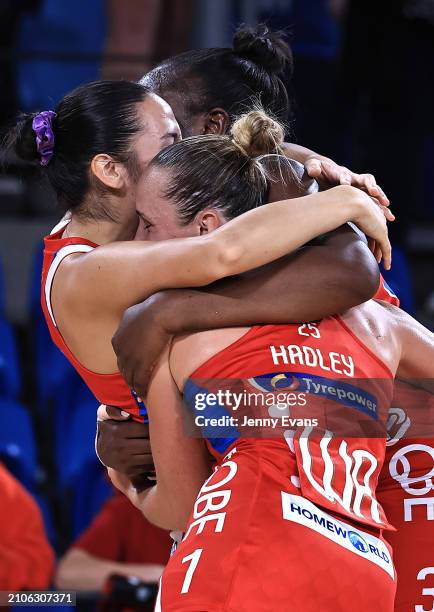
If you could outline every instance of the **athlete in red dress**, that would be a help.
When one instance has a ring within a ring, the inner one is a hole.
[[[388,438],[384,464],[380,473],[377,494],[390,523],[395,527],[395,531],[389,531],[384,535],[394,551],[394,560],[397,573],[397,587],[394,611],[399,612],[406,612],[410,610],[421,612],[433,603],[434,593],[434,483],[434,400],[433,389],[427,391],[420,387],[421,382],[415,379],[408,381],[396,380],[388,422]],[[399,299],[382,279],[377,298],[399,307]]]
[[[89,253],[99,245],[88,240],[77,237],[62,237],[68,222],[66,221],[55,228],[51,234],[44,239],[44,252],[41,285],[41,304],[52,340],[68,359],[86,383],[89,388],[99,401],[105,403],[111,403],[114,399],[116,405],[133,415],[138,420],[146,420],[146,410],[142,401],[138,399],[125,382],[119,372],[111,374],[99,374],[85,367],[74,355],[67,345],[58,328],[51,303],[51,294],[53,281],[58,268],[64,259],[72,254],[80,254]]]
[[[432,608],[434,592],[434,446],[433,440],[434,408],[434,394],[414,386],[415,380],[409,384],[402,381],[396,381],[393,400],[389,418],[389,438],[387,444],[385,463],[379,479],[378,496],[390,521],[398,531],[387,533],[387,540],[393,547],[398,579],[395,610],[401,612],[412,610],[419,612]]]
[[[429,361],[434,354],[432,340],[415,348],[412,341],[415,330],[423,329],[414,320],[394,309],[373,302],[349,311],[344,317],[333,317],[314,324],[253,328],[246,333],[239,329],[197,334],[176,342],[168,358],[167,353],[151,384],[147,400],[150,413],[151,433],[157,472],[157,486],[148,493],[137,494],[116,474],[114,479],[151,520],[180,528],[185,516],[181,507],[187,496],[186,467],[182,462],[182,446],[186,441],[182,424],[174,417],[181,412],[174,386],[182,390],[189,406],[196,405],[211,453],[217,460],[217,467],[200,491],[183,540],[164,573],[159,604],[162,610],[212,611],[217,610],[393,610],[395,574],[383,531],[390,528],[375,492],[385,450],[385,422],[392,393],[393,374],[414,375],[414,352],[424,351]],[[329,438],[322,430],[291,434],[289,424],[280,439],[262,429],[260,439],[236,421],[220,421],[203,420],[238,415],[228,403],[221,405],[209,394],[206,383],[227,385],[229,380],[267,390],[265,380],[278,381],[282,392],[289,377],[298,380],[297,394],[309,391],[307,404],[300,403],[290,410],[291,416],[311,416],[327,408],[326,419],[339,407],[360,430],[344,437],[337,431]],[[377,437],[363,437],[368,423],[384,424]],[[198,467],[196,484],[198,488],[206,468]],[[420,370],[427,374],[429,366],[425,359]]]

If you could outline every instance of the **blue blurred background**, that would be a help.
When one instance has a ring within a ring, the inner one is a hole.
[[[163,58],[194,47],[230,46],[234,29],[241,23],[253,24],[262,21],[287,32],[295,57],[295,74],[289,88],[292,104],[292,139],[359,172],[372,172],[390,198],[397,220],[391,231],[395,249],[394,266],[386,279],[402,300],[403,307],[432,329],[434,320],[434,198],[432,186],[434,159],[434,2],[424,0],[215,0],[0,0],[0,126],[4,130],[20,110],[51,109],[65,93],[81,83],[103,77],[137,79]],[[41,264],[41,238],[58,221],[55,205],[24,166],[15,165],[0,175],[0,458],[35,496],[41,508],[51,542],[59,554],[83,530],[111,491],[94,454],[95,401],[50,340],[39,308],[39,284]]]

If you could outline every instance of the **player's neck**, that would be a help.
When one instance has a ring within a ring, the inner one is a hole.
[[[66,228],[63,234],[63,238],[72,237],[79,237],[99,245],[106,244],[117,241],[133,240],[137,226],[137,222],[125,226],[112,221],[88,221],[84,223],[73,218]]]
[[[138,224],[138,220],[132,195],[128,192],[112,196],[108,195],[102,200],[96,196],[89,196],[89,200],[84,202],[77,210],[72,212],[71,219],[64,231],[63,237],[79,237],[100,245],[118,241],[132,240],[135,236]]]
[[[137,228],[137,215],[133,214],[128,218],[116,220],[106,219],[84,219],[77,215],[73,215],[63,234],[63,238],[70,237],[80,237],[100,245],[106,244],[117,241],[128,241],[134,238]]]

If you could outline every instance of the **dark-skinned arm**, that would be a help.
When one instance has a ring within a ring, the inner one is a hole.
[[[360,174],[356,173],[345,167],[338,164],[331,159],[299,145],[292,143],[284,143],[283,147],[283,151],[286,156],[297,161],[303,165],[308,176],[318,181],[323,190],[335,185],[351,185],[359,188],[378,200],[383,206],[388,206],[390,201],[376,181],[375,177],[371,174],[366,173]]]
[[[113,346],[118,358],[119,368],[129,385],[141,396],[145,395],[153,366],[169,340],[174,335],[218,328],[259,324],[283,324],[292,322],[316,320],[334,314],[340,313],[373,297],[378,287],[379,275],[377,263],[365,243],[347,225],[326,236],[317,244],[304,247],[297,252],[278,261],[240,276],[225,279],[202,289],[168,290],[155,294],[142,303],[128,309],[113,340]]]

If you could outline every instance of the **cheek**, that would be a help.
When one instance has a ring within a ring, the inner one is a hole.
[[[161,139],[153,134],[148,133],[141,136],[137,142],[135,150],[136,157],[140,166],[144,169],[155,156],[160,152],[162,148]]]
[[[134,240],[141,240],[141,241],[145,240],[149,240],[149,231],[147,230],[142,222],[139,222],[139,223]]]
[[[148,237],[147,239],[157,241],[196,236],[197,234],[193,225],[185,226],[179,226],[174,220],[165,220],[152,226],[149,230]]]

